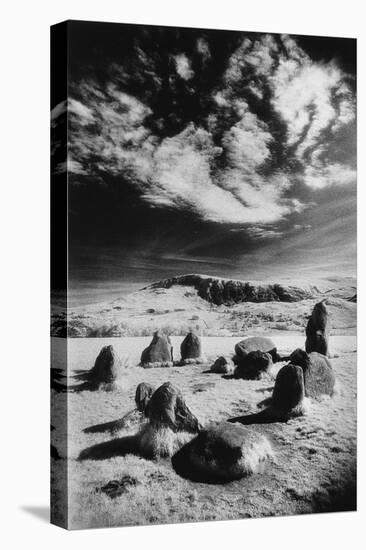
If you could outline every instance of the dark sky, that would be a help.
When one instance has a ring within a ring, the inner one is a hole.
[[[285,36],[270,34],[95,23],[69,22],[69,55],[68,142],[70,287],[80,294],[127,291],[152,280],[181,273],[196,272],[230,277],[258,279],[325,276],[333,273],[353,275],[355,267],[356,182],[355,81],[356,41],[351,39]],[[56,132],[66,114],[65,98],[56,95],[52,121]],[[66,167],[60,162],[57,169],[60,174]]]

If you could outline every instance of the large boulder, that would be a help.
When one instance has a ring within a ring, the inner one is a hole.
[[[273,363],[272,356],[268,353],[257,350],[258,351],[251,351],[239,361],[236,367],[234,374],[235,378],[239,378],[243,379],[254,380],[260,379],[264,373],[268,372]]]
[[[177,473],[183,477],[196,481],[211,483],[224,483],[241,478],[248,475],[261,472],[264,468],[266,462],[273,454],[269,441],[262,435],[248,428],[223,422],[216,424],[212,424],[202,431],[173,456],[172,461],[173,466]]]
[[[135,394],[135,401],[138,411],[145,413],[147,409],[148,404],[155,389],[152,385],[144,382],[142,382],[137,386]]]
[[[173,366],[173,349],[170,338],[161,331],[156,331],[153,336],[152,340],[148,347],[143,350],[141,357],[141,365],[144,367],[148,367]]]
[[[234,364],[231,358],[229,357],[223,356],[219,356],[215,361],[211,367],[209,372],[220,374],[231,374],[234,370]]]
[[[306,338],[305,349],[307,353],[316,352],[329,357],[329,335],[330,331],[329,316],[325,303],[321,301],[314,306],[311,316],[309,318],[306,328]]]
[[[269,353],[271,354],[273,362],[281,360],[277,352],[277,349],[274,343],[270,338],[264,337],[249,337],[244,339],[235,345],[235,361],[238,365],[247,355],[247,354],[253,351],[259,351]]]
[[[180,348],[182,361],[186,360],[197,359],[201,358],[202,354],[202,350],[201,341],[198,335],[190,331],[186,336],[182,342]]]
[[[305,392],[306,397],[318,398],[322,395],[333,395],[335,383],[335,376],[330,361],[325,355],[315,352],[308,353],[301,349],[297,349],[290,355],[290,360],[292,364],[298,365],[303,369]]]
[[[121,360],[111,344],[103,347],[97,357],[95,363],[88,376],[90,387],[99,387],[102,385],[109,385],[115,382],[121,370]]]
[[[288,364],[281,368],[277,375],[273,391],[270,409],[275,416],[288,418],[300,415],[303,413],[303,402],[305,394],[304,379],[302,368],[298,365]]]

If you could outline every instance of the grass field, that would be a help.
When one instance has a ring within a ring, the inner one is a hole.
[[[275,374],[282,365],[277,364],[272,377],[257,381],[225,379],[220,375],[204,372],[218,355],[232,353],[238,338],[222,337],[204,337],[201,342],[209,364],[159,369],[145,369],[137,367],[142,349],[150,342],[150,337],[76,339],[68,340],[68,373],[64,372],[70,385],[77,383],[73,376],[80,370],[91,368],[101,347],[112,343],[126,367],[117,389],[112,391],[68,393],[68,456],[54,462],[55,502],[58,498],[57,473],[67,469],[69,480],[69,528],[77,528],[229,519],[355,509],[356,433],[356,337],[333,335],[331,339],[332,362],[337,378],[337,390],[335,396],[308,403],[306,416],[291,420],[286,424],[257,425],[252,427],[270,439],[275,455],[265,472],[223,485],[210,485],[188,481],[176,475],[169,459],[150,460],[131,454],[95,461],[77,461],[79,453],[88,446],[136,433],[137,424],[112,435],[108,433],[83,433],[85,428],[120,418],[134,407],[134,394],[137,383],[145,381],[157,386],[169,380],[181,390],[189,407],[203,424],[211,420],[223,420],[235,415],[258,411],[258,405],[271,395]],[[283,355],[304,344],[304,336],[298,332],[278,332],[269,333]],[[129,482],[124,494],[114,499],[98,491],[99,487],[128,475]],[[53,442],[62,452],[66,427],[64,418],[55,416],[53,420],[56,429],[52,433]],[[54,338],[52,368],[63,368],[61,361],[65,340]],[[177,358],[181,337],[173,337],[173,345]],[[65,398],[65,394],[54,393],[54,407]],[[64,513],[60,506],[58,514]]]

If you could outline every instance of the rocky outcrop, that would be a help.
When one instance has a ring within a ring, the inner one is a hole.
[[[170,288],[175,285],[190,286],[196,289],[200,297],[216,305],[230,305],[243,302],[269,302],[273,301],[288,302],[295,302],[313,297],[317,289],[313,287],[308,290],[294,286],[285,286],[278,284],[271,284],[255,285],[248,282],[211,277],[197,274],[191,274],[175,277],[154,283],[148,287],[153,289],[164,288]]]
[[[316,352],[328,356],[329,354],[329,335],[330,331],[328,313],[325,303],[322,301],[315,305],[306,327],[306,339],[305,348],[307,353]]]
[[[262,435],[250,429],[237,425],[232,425],[226,422],[214,424],[201,431],[197,436],[173,456],[172,463],[176,472],[183,477],[196,481],[211,483],[224,483],[244,477],[254,473],[260,473],[264,468],[265,464],[273,454],[269,441]]]

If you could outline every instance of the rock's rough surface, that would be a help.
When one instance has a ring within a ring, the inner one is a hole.
[[[170,338],[161,331],[156,331],[153,336],[153,338],[149,346],[143,350],[141,357],[141,366],[172,366],[173,362],[173,349]]]
[[[281,368],[277,375],[273,392],[271,406],[272,413],[281,417],[290,417],[299,415],[303,413],[303,402],[305,394],[304,379],[302,368],[298,365],[288,364]]]
[[[143,456],[150,457],[170,457],[176,452],[188,441],[192,438],[192,434],[197,433],[200,427],[198,420],[191,412],[185,403],[181,392],[175,387],[171,383],[167,382],[158,388],[153,394],[145,411],[148,421],[141,429],[137,437],[139,449]]]
[[[164,426],[168,427],[175,432],[180,431],[195,433],[199,430],[199,423],[197,419],[188,408],[180,391],[174,386],[170,382],[166,382],[157,389],[153,394],[150,400],[147,410],[147,416],[152,424]]]
[[[323,395],[333,395],[335,383],[335,376],[330,362],[328,358],[320,353],[314,352],[308,353],[301,349],[297,349],[291,354],[290,359],[291,363],[300,366],[303,370],[304,377],[305,395],[308,397],[317,398]]]
[[[231,358],[229,357],[221,356],[217,358],[213,364],[210,369],[211,372],[221,374],[229,374],[233,372],[234,370],[234,364]]]
[[[186,336],[182,342],[180,347],[181,355],[182,360],[193,359],[199,359],[202,355],[202,348],[201,341],[198,335],[190,331]]]
[[[172,464],[177,473],[192,480],[210,483],[225,483],[254,473],[261,472],[266,462],[273,454],[271,446],[267,439],[249,428],[224,422],[217,424],[213,424],[204,429],[191,441],[184,446],[172,459]]]
[[[268,353],[260,351],[251,351],[239,361],[235,369],[234,375],[236,379],[237,378],[252,380],[260,379],[264,373],[268,372],[273,363],[272,356]]]
[[[146,409],[151,397],[155,390],[155,388],[150,384],[143,382],[137,386],[135,394],[135,400],[138,411],[145,413]]]
[[[329,316],[324,300],[315,305],[306,327],[306,339],[305,348],[307,353],[317,352],[328,357],[329,353],[329,335],[330,331],[329,322]]]
[[[103,347],[96,359],[95,363],[88,376],[90,385],[98,387],[103,384],[111,384],[116,380],[121,369],[121,360],[111,344]]]
[[[235,361],[238,364],[246,357],[249,352],[255,351],[259,351],[269,353],[272,357],[272,361],[278,361],[279,358],[276,347],[272,339],[265,337],[249,337],[242,340],[235,345]]]
[[[155,283],[149,288],[169,288],[175,285],[192,286],[197,290],[199,296],[211,303],[218,305],[230,305],[234,303],[247,302],[264,302],[271,301],[294,302],[313,297],[314,290],[310,289],[308,290],[293,286],[285,286],[278,284],[273,284],[255,285],[244,281],[214,278],[196,274],[189,274],[168,279]]]

